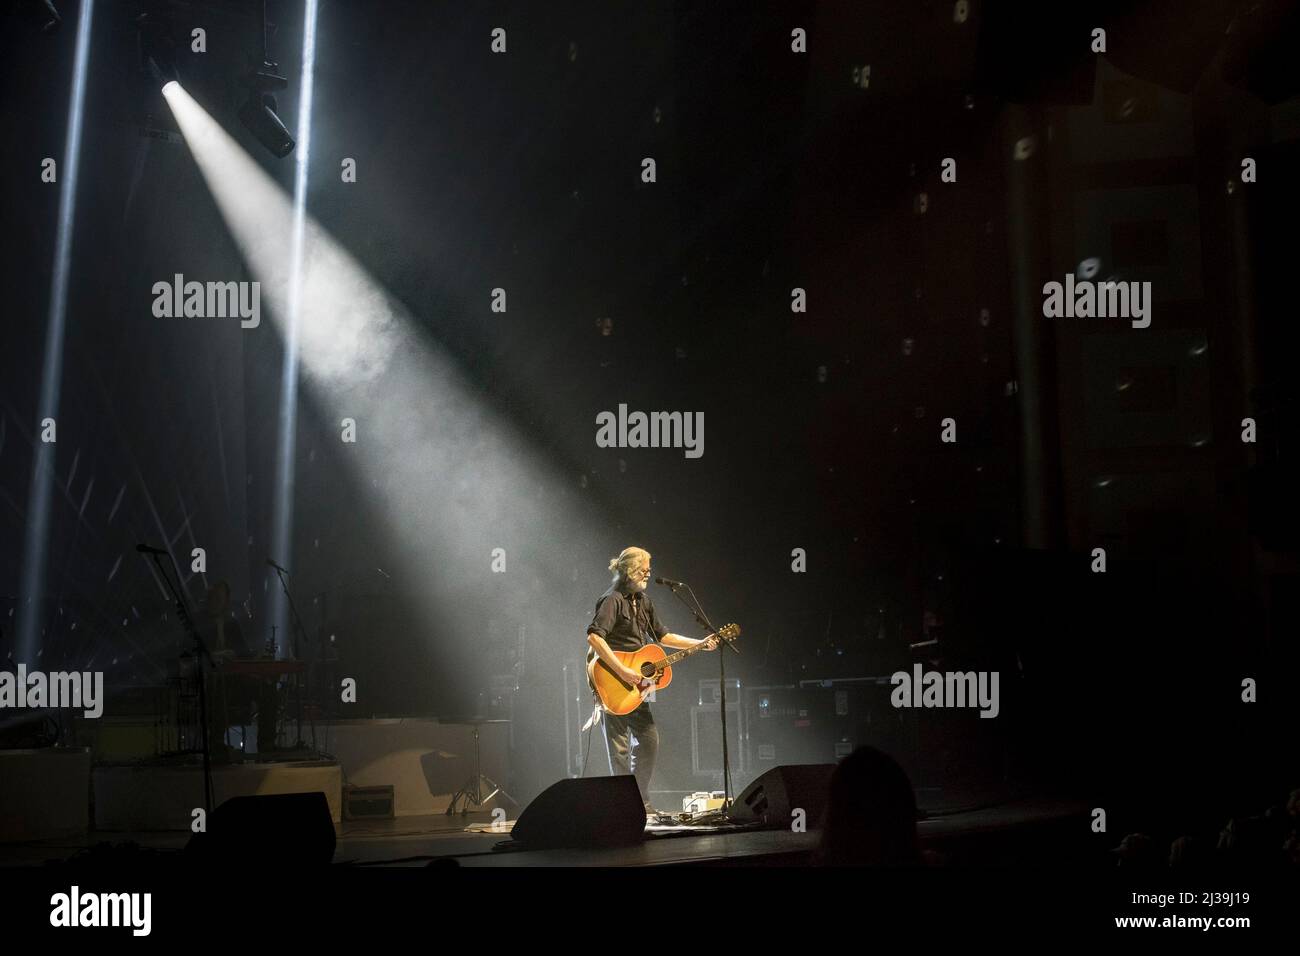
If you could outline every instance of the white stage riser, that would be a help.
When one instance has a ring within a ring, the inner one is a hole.
[[[393,718],[338,721],[317,724],[318,734],[327,726],[328,749],[342,765],[346,782],[358,786],[394,786],[395,817],[445,812],[454,793],[474,774],[473,727],[460,724],[445,724],[428,718]],[[480,745],[482,773],[509,790],[509,725],[499,723],[480,726]],[[487,807],[503,806],[512,816],[520,809],[504,801],[492,801]]]
[[[104,831],[140,831],[191,830],[194,809],[203,807],[203,779],[200,767],[136,767],[98,767],[92,774],[95,828]],[[309,792],[320,791],[325,793],[335,823],[341,822],[342,771],[334,762],[313,761],[289,763],[246,764],[213,767],[214,808],[234,796]]]

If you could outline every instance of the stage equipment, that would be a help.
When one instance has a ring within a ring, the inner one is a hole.
[[[395,819],[395,788],[391,785],[369,786],[357,786],[349,784],[343,787],[343,815],[346,820],[381,819]]]
[[[330,864],[336,845],[335,831],[325,793],[317,791],[312,793],[279,794],[235,797],[225,802],[210,815],[206,832],[195,834],[186,845],[185,856],[201,861],[244,866],[274,866],[278,872],[293,866]]]
[[[529,848],[597,848],[630,845],[643,840],[646,821],[645,809],[635,778],[628,773],[614,776],[560,780],[540,794],[521,814],[511,833],[512,840]]]
[[[466,718],[442,721],[446,723],[468,724],[473,727],[474,741],[474,775],[468,779],[453,796],[446,811],[447,816],[453,814],[456,810],[457,801],[464,800],[459,812],[464,814],[470,811],[471,805],[477,810],[485,808],[487,803],[498,795],[518,807],[518,802],[496,783],[482,773],[480,739],[479,727],[484,724],[501,723],[510,723],[506,719]]]
[[[730,808],[729,817],[733,822],[760,822],[775,829],[790,828],[795,810],[803,810],[808,829],[819,827],[827,802],[831,776],[835,768],[834,764],[781,765],[764,773],[749,785]]]
[[[278,64],[269,59],[267,36],[269,28],[266,13],[266,4],[262,2],[262,49],[260,63],[250,58],[254,65],[239,82],[250,89],[249,95],[238,114],[241,122],[265,148],[278,158],[284,158],[294,149],[295,141],[277,114],[278,104],[272,92],[287,89],[288,79],[278,73]]]

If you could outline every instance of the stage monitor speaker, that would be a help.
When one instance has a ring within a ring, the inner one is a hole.
[[[248,863],[286,867],[329,864],[333,859],[336,843],[335,831],[327,798],[323,792],[236,796],[222,803],[210,816],[206,832],[195,834],[186,846],[186,856],[205,861],[223,863]]]
[[[781,765],[765,772],[751,783],[736,800],[731,809],[730,818],[739,822],[763,822],[775,828],[788,828],[792,820],[792,810],[803,809],[808,828],[819,826],[822,819],[829,791],[830,779],[836,764]]]
[[[634,777],[626,773],[614,776],[564,779],[550,786],[529,804],[520,815],[511,832],[511,839],[530,848],[594,848],[629,845],[643,840],[646,822],[644,805]]]

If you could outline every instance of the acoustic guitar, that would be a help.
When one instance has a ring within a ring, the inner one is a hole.
[[[651,692],[665,689],[672,681],[672,665],[706,648],[704,643],[668,655],[660,645],[651,643],[633,652],[611,651],[624,666],[640,671],[645,685],[637,688],[625,682],[592,650],[588,652],[586,668],[589,684],[606,712],[621,716],[630,713],[640,706]],[[705,639],[717,637],[720,641],[730,643],[742,633],[739,624],[730,623]]]

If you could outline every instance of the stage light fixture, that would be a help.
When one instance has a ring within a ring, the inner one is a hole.
[[[179,82],[179,75],[176,60],[176,45],[172,36],[171,24],[167,19],[155,13],[146,12],[139,15],[135,21],[137,28],[140,47],[141,67],[160,88],[171,82]]]
[[[57,10],[51,0],[22,0],[18,5],[19,12],[29,20],[38,24],[42,33],[53,34],[59,30],[62,20]]]
[[[253,89],[238,114],[241,122],[268,151],[278,158],[284,158],[294,149],[295,141],[277,114],[277,102],[271,93]]]
[[[277,104],[273,92],[287,89],[288,79],[278,73],[278,66],[269,56],[269,36],[271,29],[266,12],[266,2],[262,2],[262,45],[260,61],[250,56],[253,66],[240,80],[241,84],[249,88],[250,94],[238,113],[242,123],[266,149],[278,158],[285,158],[294,148],[295,142],[277,113]]]

